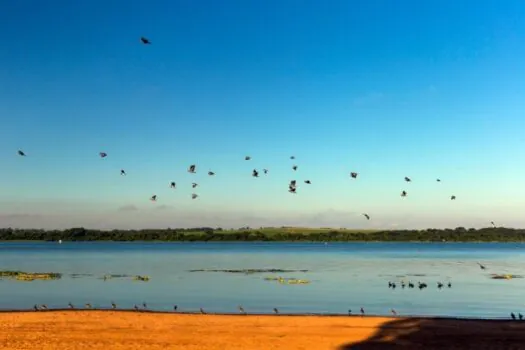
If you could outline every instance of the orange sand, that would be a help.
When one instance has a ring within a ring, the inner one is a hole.
[[[0,349],[56,349],[65,350],[76,349],[107,350],[142,349],[183,349],[196,350],[305,349],[311,350],[322,349],[418,349],[422,346],[427,349],[525,349],[525,322],[460,320],[370,317],[280,316],[195,315],[108,311],[51,311],[47,312],[12,312],[0,313]]]

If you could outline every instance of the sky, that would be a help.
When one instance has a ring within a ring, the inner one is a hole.
[[[492,221],[510,227],[525,227],[525,162],[525,4],[522,0],[494,1],[420,0],[314,1],[271,0],[57,1],[1,1],[0,7],[0,227],[63,228],[83,226],[88,228],[249,227],[290,225],[320,227],[378,228],[485,227]],[[297,194],[287,193],[288,181],[298,180]],[[256,179],[250,175],[253,169],[270,171]],[[186,172],[188,165],[197,164],[197,175]],[[152,45],[142,45],[139,37],[150,38]],[[159,197],[156,204],[148,200],[154,193]],[[349,177],[351,170],[359,173],[357,180]],[[177,190],[168,188],[171,181],[177,182]],[[107,152],[107,158],[100,158],[98,152]],[[28,156],[16,155],[21,148]]]

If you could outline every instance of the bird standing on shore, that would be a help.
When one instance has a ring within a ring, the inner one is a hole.
[[[279,310],[277,308],[273,308],[273,310],[275,314],[279,314]]]
[[[70,302],[68,304],[68,308],[70,309],[74,309],[74,305]]]
[[[201,306],[200,311],[201,314],[206,314],[203,308]]]
[[[86,309],[91,309],[92,307],[93,306],[89,303],[86,303],[85,306]]]
[[[397,312],[393,309],[391,309],[391,312],[394,317],[397,316]]]
[[[362,307],[361,306],[360,311],[361,315],[364,316],[365,314],[364,308]]]
[[[117,307],[116,303],[113,301],[111,303],[112,309],[116,309]]]
[[[239,311],[241,314],[245,314],[245,312],[244,308],[240,305],[238,307]]]
[[[173,310],[176,311],[177,311],[178,307],[177,305],[174,305]]]

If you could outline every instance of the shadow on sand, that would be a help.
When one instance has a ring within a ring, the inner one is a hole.
[[[397,349],[503,349],[507,350],[518,349],[525,349],[525,321],[489,320],[434,319],[413,318],[409,319],[400,319],[384,323],[375,334],[366,340],[356,343],[350,343],[340,346],[337,350],[346,350]]]

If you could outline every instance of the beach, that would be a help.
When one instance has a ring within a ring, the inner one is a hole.
[[[208,350],[251,349],[334,349],[338,350],[355,349],[417,349],[423,347],[427,349],[522,349],[525,345],[525,322],[500,320],[474,320],[343,316],[234,315],[183,314],[123,311],[92,311],[61,310],[55,311],[0,312],[0,349],[20,350],[25,349],[59,349],[64,350],[87,349],[139,349],[143,350],[166,349]]]

